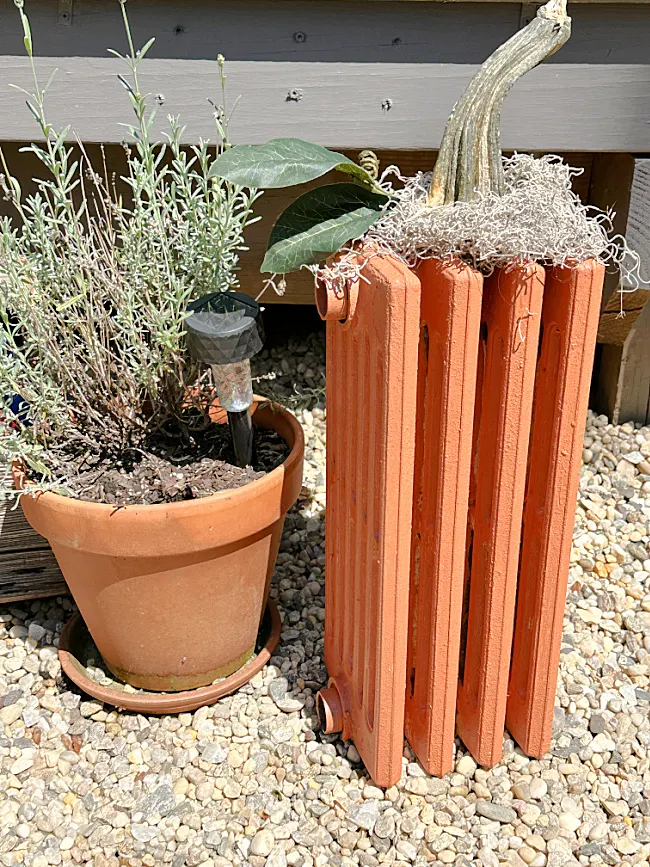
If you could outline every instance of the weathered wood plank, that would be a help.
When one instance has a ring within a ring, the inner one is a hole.
[[[650,284],[650,159],[635,159],[627,226],[626,236],[629,246],[639,254],[641,261],[640,274],[645,284]],[[626,281],[624,280],[624,286],[626,289]]]
[[[218,91],[213,59],[220,50],[228,57],[230,99],[243,95],[231,126],[235,141],[264,141],[276,135],[296,135],[343,147],[436,148],[449,110],[480,62],[519,26],[519,6],[507,3],[385,3],[341,2],[333,15],[330,0],[251,0],[247,2],[196,0],[180,3],[139,0],[130,10],[137,43],[153,33],[158,38],[143,66],[143,89],[166,96],[160,122],[168,111],[184,117],[187,142],[215,133],[207,97]],[[650,28],[649,5],[585,4],[572,10],[575,35],[560,53],[517,85],[506,103],[503,127],[504,147],[545,150],[650,150]],[[54,0],[33,0],[30,7],[40,68],[44,78],[54,66],[60,68],[49,97],[50,117],[59,126],[69,122],[85,141],[120,141],[124,131],[117,124],[129,113],[125,95],[116,78],[120,62],[106,57],[107,46],[124,47],[118,5],[107,0],[76,0],[73,26],[58,26]],[[6,0],[0,6],[0,82],[30,83],[14,6]],[[7,140],[30,140],[35,127],[20,94],[0,85],[0,107],[4,121],[0,135]]]
[[[617,273],[607,275],[606,296],[597,339],[602,345],[599,351],[594,380],[594,398],[596,408],[616,423],[632,420],[648,424],[650,419],[650,286],[644,286],[632,293],[619,294],[619,288],[628,288]],[[598,155],[594,161],[590,201],[601,208],[615,208],[614,229],[627,237],[628,244],[641,256],[641,278],[650,282],[650,159],[636,159],[628,154]],[[626,312],[622,319],[619,315],[621,302]]]
[[[640,255],[640,276],[647,284],[635,289],[625,274],[620,280],[617,272],[609,274],[606,288],[608,296],[604,301],[597,339],[602,343],[624,345],[644,308],[650,300],[650,159],[635,159],[629,154],[604,155],[597,159],[599,168],[593,176],[600,186],[594,189],[594,202],[598,196],[608,207],[621,208],[614,220],[614,230],[625,236],[630,247]]]
[[[0,604],[29,599],[33,599],[69,593],[67,587],[48,542],[33,530],[26,520],[20,506],[14,508],[13,502],[4,501],[0,503]]]
[[[50,549],[47,541],[33,530],[26,520],[20,506],[13,508],[13,503],[0,505],[0,557],[12,552],[29,550]]]
[[[16,602],[45,598],[55,596],[62,596],[69,595],[70,591],[60,575],[57,567],[51,571],[45,571],[36,575],[30,573],[12,578],[6,581],[0,576],[0,604],[6,604]]]
[[[168,0],[139,0],[127,7],[135,42],[140,45],[153,35],[157,39],[149,54],[151,58],[214,60],[219,51],[230,61],[356,62],[481,62],[487,53],[518,26],[517,7],[468,3],[463,5],[422,4],[406,7],[400,3],[387,3],[371,8],[364,2],[344,2],[333,7],[329,0],[218,0],[185,0],[181,3]],[[75,0],[73,27],[59,27],[56,1],[30,0],[28,7],[38,56],[66,57],[80,55],[108,58],[107,47],[126,50],[126,41],[119,6],[115,0]],[[11,1],[0,2],[0,53],[21,56],[23,52],[21,23]],[[214,75],[212,91],[216,92],[219,86]]]
[[[624,345],[619,376],[619,391],[614,416],[618,422],[631,420],[650,425],[650,304],[646,304]]]
[[[624,293],[612,292],[600,318],[597,340],[601,343],[623,345],[644,308],[650,299],[650,290],[642,288],[634,291]]]
[[[606,153],[594,155],[589,194],[589,202],[602,209],[612,213],[612,227],[615,234],[624,235],[627,229],[627,225],[635,163],[633,155],[627,153]],[[620,275],[616,269],[607,269],[601,308],[605,309],[613,293],[618,290],[620,283]]]
[[[49,548],[43,550],[24,551],[11,554],[0,554],[0,603],[39,598],[56,595],[67,595],[69,591],[52,552]]]
[[[157,40],[149,55],[154,58],[213,59],[219,50],[231,61],[364,62],[479,63],[520,25],[520,3],[476,2],[428,2],[418,3],[386,2],[376,5],[350,0],[334,4],[329,0],[175,0],[139,0],[128,7],[135,43],[142,43],[154,34]],[[618,63],[647,62],[647,28],[649,11],[646,5],[614,2],[576,6],[572,1],[569,9],[575,24],[572,39],[553,62]],[[114,0],[75,0],[72,27],[60,26],[56,0],[30,0],[29,8],[37,55],[65,57],[80,55],[107,58],[107,47],[124,49],[125,40],[119,6]],[[19,19],[11,0],[0,0],[0,54],[23,55],[22,34]]]
[[[650,425],[650,357],[647,349],[650,344],[650,303],[646,305],[623,345],[604,344],[600,348],[601,352],[595,385],[596,407],[599,411],[605,413],[614,424],[632,421]]]
[[[219,50],[230,61],[363,62],[479,63],[520,26],[520,3],[431,2],[421,3],[384,2],[376,5],[350,0],[332,5],[331,0],[183,0],[139,0],[128,7],[136,45],[156,36],[150,58],[214,59]],[[647,33],[649,8],[615,2],[577,6],[572,2],[569,7],[574,23],[572,40],[551,63],[648,63]],[[68,57],[81,55],[106,58],[108,46],[122,50],[126,44],[119,7],[115,0],[75,0],[72,27],[60,26],[56,0],[29,0],[29,12],[38,56]],[[10,0],[0,0],[0,54],[23,55],[22,34],[19,18]]]

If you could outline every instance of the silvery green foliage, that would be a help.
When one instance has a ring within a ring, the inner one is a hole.
[[[47,86],[40,88],[33,59],[31,30],[21,0],[17,1],[34,78],[33,93],[26,92],[28,108],[36,119],[44,142],[28,146],[47,169],[35,194],[25,196],[2,155],[1,189],[16,210],[16,218],[0,220],[0,392],[4,405],[0,409],[0,448],[2,460],[20,458],[32,472],[44,475],[39,487],[65,489],[65,456],[73,450],[95,456],[108,449],[119,451],[141,446],[149,435],[183,419],[189,387],[196,387],[198,372],[186,357],[182,325],[188,300],[201,294],[236,288],[239,252],[246,249],[242,231],[254,220],[252,207],[258,193],[210,176],[212,162],[226,148],[227,122],[222,108],[215,113],[218,146],[210,147],[204,142],[188,150],[181,148],[182,127],[172,117],[166,143],[151,139],[154,115],[138,86],[138,68],[153,40],[138,52],[134,49],[123,2],[121,7],[130,49],[125,62],[129,76],[120,76],[134,115],[127,152],[129,199],[120,197],[104,166],[92,166],[82,145],[69,145],[69,128],[56,132],[46,119],[44,106]],[[220,56],[217,68],[224,89],[223,60]]]

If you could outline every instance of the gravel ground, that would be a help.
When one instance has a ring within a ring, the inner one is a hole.
[[[506,736],[503,763],[489,771],[480,769],[458,744],[455,771],[443,780],[427,777],[406,746],[401,783],[385,791],[372,786],[353,746],[318,733],[313,696],[323,681],[323,526],[325,446],[322,333],[265,354],[257,364],[263,374],[257,390],[286,398],[293,394],[308,440],[304,497],[288,518],[274,586],[284,618],[284,636],[273,663],[237,694],[192,714],[161,718],[121,714],[79,695],[62,681],[55,648],[59,631],[73,608],[69,598],[0,607],[0,864],[42,867],[70,861],[107,867],[156,864],[269,867],[438,862],[458,865],[556,867],[579,864],[648,864],[650,857],[650,553],[650,428],[613,427],[602,417],[589,416],[571,570],[552,752],[541,761],[527,759]]]

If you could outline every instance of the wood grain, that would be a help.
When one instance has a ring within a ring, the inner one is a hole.
[[[157,39],[148,56],[152,58],[214,60],[219,51],[232,61],[288,61],[300,63],[329,63],[334,62],[452,64],[480,63],[521,26],[522,4],[528,14],[537,7],[535,3],[463,2],[386,2],[370,4],[356,0],[334,3],[329,0],[170,0],[138,0],[127,7],[136,46],[153,36]],[[551,63],[648,63],[647,32],[649,9],[643,4],[610,3],[570,3],[569,10],[574,23],[572,40]],[[73,26],[60,27],[55,0],[30,0],[29,9],[37,56],[62,58],[76,56],[107,58],[107,48],[125,49],[125,37],[117,0],[74,0]],[[0,54],[22,56],[24,52],[20,20],[10,0],[0,3]],[[212,92],[218,88],[215,75]],[[230,88],[231,100],[238,95]]]
[[[594,377],[594,406],[616,423],[632,420],[646,424],[650,418],[650,354],[648,350],[650,339],[650,285],[644,285],[633,292],[618,293],[619,288],[630,288],[618,273],[610,271],[606,278],[605,295],[598,336],[601,345]],[[636,159],[630,154],[603,154],[596,157],[593,165],[590,201],[602,208],[613,208],[616,212],[614,219],[614,231],[625,236],[630,247],[639,254],[641,261],[641,277],[650,283],[650,159]],[[622,302],[626,316],[619,316]]]
[[[438,147],[449,112],[479,65],[452,63],[236,62],[229,64],[230,93],[242,95],[231,128],[233,142],[260,143],[279,136],[297,136],[331,146],[415,149]],[[520,150],[567,151],[650,151],[650,63],[581,63],[549,64],[536,69],[515,86],[503,109],[503,147]],[[119,124],[129,117],[124,95],[116,77],[119,67],[113,61],[90,57],[43,58],[38,64],[44,81],[55,68],[59,68],[48,94],[50,119],[57,128],[69,124],[82,141],[121,142],[125,133]],[[165,95],[165,110],[184,119],[183,140],[188,143],[214,136],[213,118],[206,97],[214,92],[214,65],[211,61],[168,59],[143,62],[142,90]],[[3,140],[31,141],[35,135],[34,120],[25,108],[22,94],[8,88],[0,90]],[[0,80],[29,87],[29,69],[24,58],[0,56]],[[153,127],[160,137],[168,126],[160,112]],[[291,92],[301,95],[300,99],[287,98]]]
[[[609,211],[612,217],[612,229],[615,234],[625,235],[627,225],[635,163],[633,155],[627,153],[603,153],[594,155],[588,201],[602,210]],[[620,283],[620,273],[615,269],[607,269],[602,304],[604,311],[613,293],[618,290]]]
[[[648,348],[650,344],[650,304],[646,304],[629,335],[623,347],[618,385],[617,400],[613,415],[616,422],[620,423],[631,420],[645,425],[650,424],[650,353]]]
[[[27,522],[20,507],[12,509],[12,504],[4,503],[0,506],[0,603],[4,603],[69,593],[54,556],[47,541],[35,532]]]
[[[643,288],[634,291],[623,293],[615,292],[611,294],[607,304],[601,314],[597,338],[600,343],[623,345],[636,323],[644,308],[650,299],[650,290]]]
[[[17,552],[49,549],[49,544],[44,538],[35,532],[27,522],[19,505],[16,509],[13,503],[7,503],[0,506],[0,554],[5,555],[10,552]]]
[[[51,552],[25,552],[25,554],[14,557],[10,560],[4,556],[0,558],[0,603],[6,603],[69,594],[69,590],[61,574],[57,564]]]

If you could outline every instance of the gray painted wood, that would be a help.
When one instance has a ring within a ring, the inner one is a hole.
[[[626,279],[610,273],[606,285],[605,305],[601,315],[598,338],[601,345],[595,377],[594,399],[596,408],[607,415],[615,424],[631,420],[646,424],[650,421],[650,293],[648,284],[620,295],[618,291],[620,285],[629,290]],[[615,208],[617,212],[614,222],[615,230],[625,236],[630,247],[638,253],[641,260],[640,272],[643,280],[650,281],[650,159],[635,159],[627,153],[595,158],[592,180],[592,202],[602,208]],[[625,317],[619,317],[621,301],[625,310]]]
[[[471,3],[451,6],[439,3],[405,4],[401,2],[376,3],[298,0],[138,0],[127,7],[136,44],[142,44],[153,35],[157,40],[149,55],[153,58],[214,59],[219,51],[232,61],[239,60],[310,62],[479,62],[518,27],[518,8],[512,5]],[[57,25],[57,3],[30,0],[28,8],[38,54],[61,57],[79,55],[106,57],[107,46],[124,52],[127,46],[118,0],[75,0],[73,26],[67,29]],[[0,0],[0,54],[22,54],[22,30],[12,0]]]
[[[229,99],[242,95],[231,130],[235,141],[260,142],[279,135],[297,135],[339,147],[429,148],[438,146],[447,114],[479,63],[519,26],[519,6],[507,3],[307,2],[303,0],[222,0],[189,0],[183,4],[166,0],[140,0],[129,7],[137,43],[154,34],[158,40],[144,64],[143,88],[166,97],[161,120],[168,111],[180,115],[186,124],[186,142],[214,134],[207,97],[217,94],[216,69],[211,61],[220,50],[228,57]],[[650,5],[590,4],[572,8],[575,36],[551,62],[527,76],[507,99],[503,121],[503,147],[548,150],[650,150]],[[75,0],[73,26],[59,26],[55,0],[32,0],[30,12],[43,81],[54,67],[60,68],[49,96],[49,116],[57,126],[71,123],[78,137],[88,141],[120,141],[124,133],[117,124],[128,118],[129,107],[116,78],[120,62],[106,58],[106,47],[125,48],[117,2]],[[29,83],[16,13],[10,0],[0,0],[0,137],[5,140],[31,140],[36,132],[20,95],[8,88],[9,83]],[[291,90],[302,96],[299,100],[286,99]]]
[[[153,35],[157,40],[150,53],[151,58],[212,59],[221,51],[230,61],[351,62],[384,63],[480,63],[520,26],[520,5],[499,3],[379,2],[333,2],[329,0],[138,0],[129,4],[128,11],[136,44],[142,44]],[[572,2],[569,9],[574,22],[572,39],[550,63],[649,63],[650,7],[617,3],[577,6]],[[37,53],[41,56],[107,56],[106,48],[127,49],[118,0],[75,0],[73,22],[69,28],[58,23],[58,4],[53,0],[31,0],[28,5]],[[0,0],[0,54],[23,54],[21,25],[12,0]]]
[[[627,223],[626,238],[631,249],[637,252],[641,260],[641,276],[645,283],[650,285],[650,159],[636,159],[634,169]]]
[[[638,302],[639,310],[624,344],[618,376],[616,404],[614,410],[615,419],[620,422],[631,420],[646,424],[650,422],[650,303],[647,291],[642,293],[637,292],[634,297],[644,295]],[[628,216],[626,237],[631,248],[637,252],[641,259],[641,273],[645,281],[650,280],[650,159],[636,159],[635,163]]]
[[[306,64],[232,62],[228,69],[229,94],[241,96],[230,131],[234,142],[262,142],[277,136],[298,136],[339,147],[426,148],[438,146],[449,111],[476,69],[473,65],[409,64]],[[555,65],[539,68],[521,81],[510,95],[503,111],[503,146],[508,149],[630,151],[650,150],[650,66]],[[117,61],[92,58],[60,58],[55,62],[46,58],[39,64],[44,80],[55,65],[59,69],[48,95],[49,120],[59,128],[69,123],[82,141],[120,142],[125,134],[118,122],[129,120],[129,105],[116,77],[119,67]],[[158,133],[164,126],[164,113],[179,114],[186,125],[184,141],[213,136],[214,129],[207,97],[215,93],[215,74],[212,62],[196,60],[153,60],[143,63],[142,89],[165,97],[164,111],[159,112]],[[18,91],[0,88],[1,137],[6,140],[32,140],[36,126]],[[0,57],[0,81],[29,85],[29,70],[23,58]],[[286,99],[291,92],[302,95],[298,101]]]

